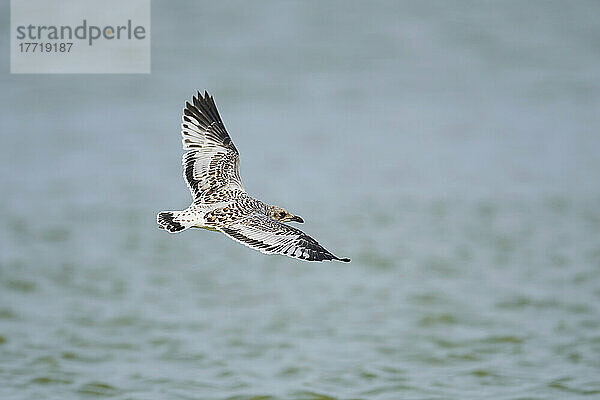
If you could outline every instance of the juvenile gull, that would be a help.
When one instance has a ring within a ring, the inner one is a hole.
[[[269,205],[248,195],[243,187],[239,170],[239,154],[224,126],[212,97],[205,90],[204,97],[199,92],[184,108],[181,128],[183,149],[187,150],[182,159],[184,178],[192,194],[193,202],[185,211],[162,211],[157,216],[157,222],[160,228],[172,233],[177,233],[190,228],[201,228],[220,232],[245,245],[266,254],[279,254],[307,261],[316,261],[334,260],[349,262],[350,258],[339,258],[320,245],[317,241],[300,230],[284,223],[287,222],[304,222],[302,218],[292,214],[281,207]]]

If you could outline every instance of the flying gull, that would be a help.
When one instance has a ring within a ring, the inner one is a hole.
[[[200,92],[184,108],[181,127],[183,149],[187,151],[182,157],[183,175],[193,198],[192,204],[184,211],[162,211],[157,216],[157,222],[160,228],[172,233],[178,233],[189,228],[201,228],[220,232],[245,245],[266,254],[279,254],[307,261],[321,262],[334,260],[349,262],[350,258],[339,258],[327,250],[314,239],[295,227],[289,226],[285,222],[295,222],[304,223],[303,219],[278,206],[269,205],[248,195],[243,187],[239,169],[239,154],[228,133],[220,117],[212,96],[205,92],[203,97]]]

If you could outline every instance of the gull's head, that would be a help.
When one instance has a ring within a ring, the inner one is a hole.
[[[269,209],[269,217],[275,220],[282,222],[291,222],[291,221],[295,222],[304,223],[303,219],[299,216],[294,215],[282,208],[277,206],[271,206]]]

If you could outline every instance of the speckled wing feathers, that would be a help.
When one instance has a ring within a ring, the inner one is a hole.
[[[184,178],[194,199],[192,204],[184,211],[162,211],[157,216],[158,226],[172,233],[176,233],[192,227],[218,230],[233,239],[249,247],[268,254],[279,254],[307,261],[317,261],[336,260],[348,262],[349,258],[339,258],[321,246],[317,241],[300,230],[271,218],[269,211],[272,207],[248,195],[243,187],[239,169],[239,154],[224,125],[212,97],[205,91],[203,96],[199,92],[190,102],[186,102],[183,112],[181,129],[183,150],[187,150],[182,158]]]
[[[244,191],[239,171],[239,154],[224,126],[212,97],[206,91],[203,97],[200,93],[192,99],[192,103],[186,102],[182,119],[182,139],[183,149],[187,150],[182,159],[184,177],[195,201],[203,202],[205,198],[209,202],[216,192],[228,189],[235,189]]]
[[[279,254],[307,261],[313,261],[336,260],[348,262],[350,260],[346,258],[339,258],[331,253],[319,244],[317,241],[300,230],[282,223],[274,220],[263,214],[259,213],[255,213],[246,218],[218,229],[238,242],[259,251],[268,254]]]

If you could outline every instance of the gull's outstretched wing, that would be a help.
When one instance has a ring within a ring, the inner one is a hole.
[[[340,261],[349,262],[350,258],[339,258],[324,248],[315,240],[300,230],[282,223],[274,220],[263,214],[256,213],[246,218],[223,227],[217,228],[230,237],[247,246],[266,254],[279,254],[307,261],[339,260]]]
[[[195,201],[209,200],[212,194],[228,188],[243,190],[239,169],[239,153],[230,138],[216,108],[213,98],[205,91],[204,98],[200,93],[192,99],[192,103],[186,102],[182,119],[182,142],[184,150],[189,150],[183,156],[182,162],[183,166],[183,175]]]

